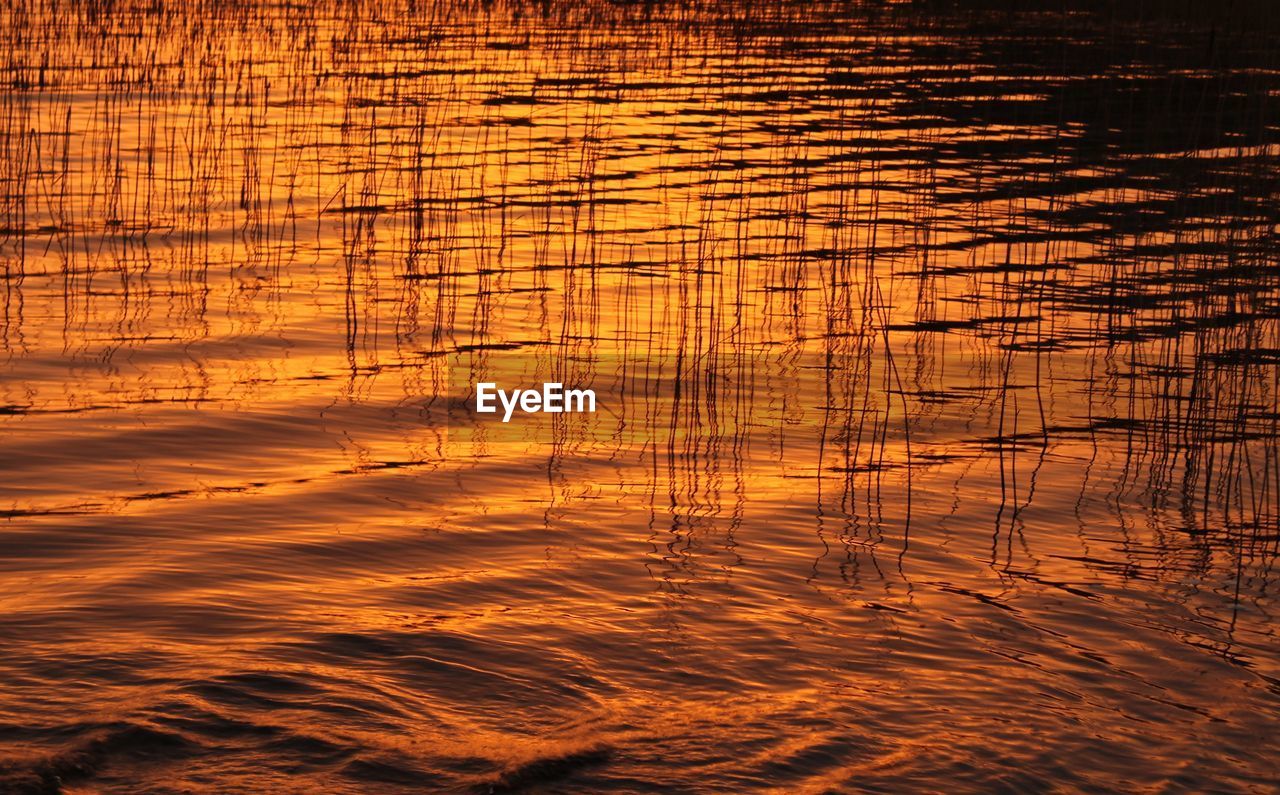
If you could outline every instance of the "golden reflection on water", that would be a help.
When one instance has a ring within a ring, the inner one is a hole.
[[[745,4],[667,9],[589,3],[552,7],[325,3],[304,10],[254,3],[224,8],[33,5],[0,10],[9,89],[0,99],[3,295],[0,436],[4,533],[0,784],[20,790],[191,791],[412,791],[467,788],[785,790],[1215,787],[1248,792],[1273,780],[1278,658],[1269,589],[1277,546],[1277,353],[1275,48],[1240,30],[1203,64],[1199,21],[1150,20],[1163,37],[1091,18]],[[475,382],[522,386],[553,380],[597,389],[601,411],[501,424],[469,409]]]

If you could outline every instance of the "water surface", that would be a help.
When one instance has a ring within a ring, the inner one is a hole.
[[[1267,791],[1279,777],[1280,649],[1274,626],[1280,395],[1280,80],[1274,36],[1247,17],[940,9],[917,5],[581,3],[20,4],[0,9],[0,601],[0,790],[22,792],[841,791]],[[595,387],[601,411],[504,423],[469,410],[471,384],[555,381]]]

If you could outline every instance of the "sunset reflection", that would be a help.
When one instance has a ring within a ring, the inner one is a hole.
[[[1266,791],[1277,779],[1280,651],[1272,615],[1280,494],[1279,40],[1263,3],[1220,9],[1056,3],[533,2],[68,3],[34,0],[0,8],[0,471],[0,683],[0,792],[719,792]],[[591,390],[594,410],[476,412],[479,385]]]

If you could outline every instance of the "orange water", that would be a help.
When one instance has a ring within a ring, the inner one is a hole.
[[[68,7],[42,3],[1,10],[0,403],[0,790],[44,792],[796,791],[1265,790],[1277,779],[1280,652],[1275,629],[1280,331],[1276,253],[1278,117],[1274,39],[1238,27],[1209,34],[1201,22],[752,3],[644,7],[588,2],[548,7],[370,4]],[[597,389],[597,413],[495,420],[471,410],[471,386],[481,380],[522,387],[555,380]]]

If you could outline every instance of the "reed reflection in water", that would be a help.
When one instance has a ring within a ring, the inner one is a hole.
[[[1277,780],[1280,650],[1272,617],[1280,484],[1280,315],[1277,40],[1266,11],[1046,10],[924,4],[507,2],[61,3],[32,0],[0,8],[0,469],[0,748],[0,790],[22,792],[783,791],[1266,790]],[[469,410],[476,382],[589,384],[602,410],[501,424]]]

